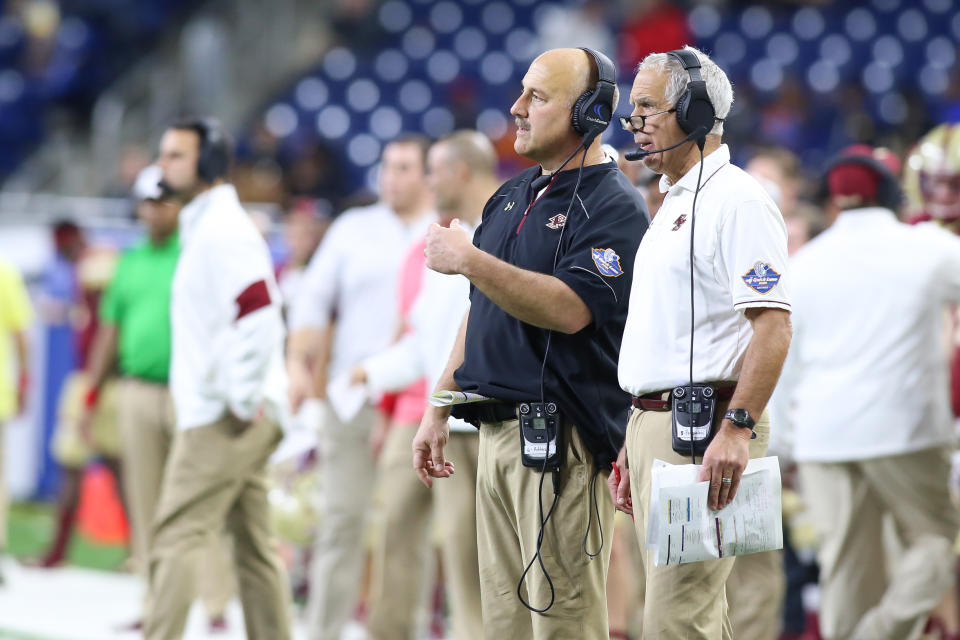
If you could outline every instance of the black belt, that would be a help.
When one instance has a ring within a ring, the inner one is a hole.
[[[499,401],[492,402],[472,403],[452,406],[452,415],[478,427],[480,423],[491,423],[517,419],[517,403],[511,403]]]
[[[632,402],[633,407],[647,411],[668,411],[672,410],[672,403],[670,396],[673,390],[664,390],[633,397]],[[716,392],[716,398],[721,401],[726,400],[730,400],[733,396],[735,389],[735,383],[731,384],[727,384],[717,385]]]

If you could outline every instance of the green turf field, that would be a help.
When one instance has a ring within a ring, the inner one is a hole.
[[[47,503],[19,503],[11,505],[8,522],[8,546],[5,552],[18,559],[42,557],[54,533],[55,506]],[[79,533],[74,533],[68,549],[68,564],[86,568],[106,570],[118,570],[122,568],[127,557],[127,550],[124,546],[101,545],[95,544],[83,538]],[[45,637],[0,629],[0,640],[53,640]]]
[[[10,506],[8,529],[8,544],[7,553],[18,558],[33,558],[42,556],[54,533],[55,507],[47,503],[17,503]],[[108,546],[93,544],[75,532],[72,538],[68,551],[68,564],[86,568],[108,570],[121,570],[127,557],[127,549],[122,546]],[[0,639],[7,640],[8,636],[0,635]],[[35,640],[26,636],[21,636],[25,640]]]

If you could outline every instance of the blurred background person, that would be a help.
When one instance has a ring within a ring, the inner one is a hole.
[[[218,121],[209,118],[177,121],[168,128],[161,139],[159,157],[164,195],[184,206],[179,215],[179,253],[171,286],[171,334],[170,389],[174,404],[177,429],[163,475],[150,538],[148,592],[143,634],[150,640],[182,637],[196,589],[198,573],[210,568],[197,565],[224,530],[231,535],[247,638],[254,639],[290,639],[289,584],[272,536],[265,467],[289,423],[283,352],[285,334],[279,297],[268,247],[227,179],[232,156],[230,141]]]
[[[283,299],[285,314],[289,314],[290,304],[298,295],[307,266],[321,241],[332,220],[327,209],[329,205],[324,202],[307,198],[301,198],[296,200],[285,221],[284,236],[289,251],[289,255],[278,271],[278,283]]]
[[[434,493],[421,484],[410,467],[410,451],[418,423],[393,424],[384,443],[379,466],[380,493],[383,505],[384,527],[374,558],[373,585],[369,630],[371,638],[412,638],[423,591],[421,585],[428,562],[431,523],[437,529],[445,586],[451,604],[453,639],[482,637],[479,573],[477,555],[475,493],[478,432],[473,426],[452,418],[449,446],[460,462],[457,475],[437,483]],[[370,357],[351,371],[351,378],[376,392],[396,390],[425,375],[428,382],[420,387],[422,403],[439,379],[469,303],[469,283],[465,278],[440,274],[425,268],[422,241],[410,246],[408,258],[418,257],[422,285],[404,320],[408,331],[388,349]],[[500,184],[496,174],[496,156],[489,139],[478,132],[460,130],[434,143],[428,154],[428,182],[435,199],[440,224],[446,226],[455,218],[470,231],[479,224],[483,205]],[[447,509],[443,518],[435,518],[434,503],[443,503]]]
[[[651,221],[656,214],[665,197],[666,193],[660,191],[659,186],[660,175],[649,169],[642,162],[629,161],[625,159],[624,153],[633,150],[629,148],[623,148],[616,154],[618,167],[640,191],[647,205]]]
[[[781,209],[787,229],[788,237],[788,253],[791,255],[827,227],[823,211],[802,197],[814,190],[806,181],[799,158],[785,147],[766,146],[757,150],[744,169],[759,181]]]
[[[122,502],[121,481],[121,456],[120,437],[116,417],[116,378],[112,375],[100,383],[100,392],[91,391],[89,367],[94,338],[100,325],[98,310],[103,293],[115,273],[116,254],[112,247],[102,246],[84,247],[76,267],[76,277],[78,301],[71,311],[71,325],[74,335],[75,369],[65,379],[57,402],[56,425],[51,447],[53,457],[62,472],[57,501],[56,529],[51,543],[42,557],[30,562],[44,568],[58,567],[66,561],[70,542],[75,530],[85,475],[91,462],[101,464],[109,471],[115,489]]]
[[[44,366],[42,421],[41,439],[44,444],[37,494],[49,497],[57,494],[60,482],[59,469],[53,457],[52,449],[46,444],[52,441],[57,426],[59,401],[65,380],[78,366],[78,345],[80,341],[74,325],[84,315],[81,310],[82,298],[77,278],[77,264],[81,258],[86,246],[85,236],[77,224],[69,220],[58,220],[52,225],[53,257],[45,269],[38,306],[40,316],[45,327],[44,334],[45,351]],[[67,518],[65,514],[57,519],[61,522]]]
[[[906,226],[896,219],[903,198],[898,182],[899,160],[887,150],[858,145],[845,149],[825,170],[831,227],[796,254],[791,266],[795,338],[781,381],[777,412],[782,428],[792,424],[795,458],[799,464],[804,496],[818,535],[821,597],[820,631],[829,640],[889,640],[918,637],[930,614],[955,582],[952,547],[960,522],[948,492],[949,454],[955,443],[947,393],[948,381],[940,347],[942,310],[960,301],[960,239],[930,226]],[[889,556],[883,540],[883,518],[892,518],[900,545],[896,556]]]
[[[116,388],[117,420],[121,442],[123,491],[128,506],[135,571],[143,578],[147,577],[150,532],[160,492],[164,468],[175,432],[176,420],[168,386],[170,355],[170,289],[179,253],[178,226],[179,203],[163,196],[160,186],[162,171],[152,164],[140,173],[133,190],[138,219],[146,231],[146,237],[124,252],[99,307],[100,322],[88,367],[89,390],[81,423],[87,425],[93,420],[100,393],[115,371],[122,377]],[[232,594],[233,576],[229,551],[222,536],[215,534],[210,536],[199,573],[198,593],[205,606],[211,630],[223,630],[226,625],[224,610]],[[134,629],[142,628],[141,620],[130,625]]]
[[[291,332],[287,350],[287,363],[290,374],[291,405],[296,412],[304,399],[315,394],[329,400],[320,429],[321,501],[322,519],[315,545],[306,618],[311,639],[337,640],[355,604],[363,566],[364,534],[377,477],[369,444],[379,414],[368,402],[344,417],[332,406],[347,398],[346,383],[350,368],[390,344],[396,334],[396,282],[408,245],[425,234],[427,226],[435,219],[432,198],[426,183],[426,153],[430,142],[422,135],[406,135],[393,139],[384,149],[380,171],[381,200],[377,204],[346,211],[334,222],[308,266],[297,298],[292,302],[289,320]],[[313,364],[322,348],[324,332],[334,319],[327,388],[315,389]]]
[[[941,124],[923,136],[910,151],[905,164],[903,183],[907,197],[906,216],[914,224],[933,223],[955,234],[960,234],[960,124]],[[956,430],[960,432],[960,309],[954,305],[946,315],[946,339],[950,367],[950,395]],[[960,590],[956,584],[935,612],[931,626],[947,633],[960,634]],[[951,460],[951,491],[955,503],[960,505],[960,452],[954,451]],[[960,576],[960,563],[958,563],[958,576]]]
[[[7,420],[24,411],[30,386],[31,374],[31,363],[27,331],[33,320],[33,310],[20,273],[0,255],[0,556],[5,552],[7,541],[7,503],[3,459],[5,454],[4,443],[4,425]],[[0,569],[0,587],[4,582],[3,573]]]
[[[906,213],[911,222],[935,222],[955,234],[960,234],[960,123],[946,123],[937,126],[922,137],[913,147],[907,158],[904,173],[904,187],[907,197]]]

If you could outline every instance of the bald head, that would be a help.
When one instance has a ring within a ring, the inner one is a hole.
[[[573,130],[571,119],[571,109],[581,94],[595,87],[599,76],[596,62],[591,55],[582,49],[566,48],[547,51],[533,61],[523,79],[523,92],[511,109],[511,114],[516,117],[518,132],[514,147],[517,152],[538,162],[551,164],[556,157],[564,157],[571,153],[582,140],[582,136]],[[612,108],[616,109],[619,94],[615,87]]]
[[[464,163],[471,173],[487,176],[494,176],[497,165],[497,157],[495,149],[489,139],[482,133],[472,130],[458,130],[438,141],[435,145],[444,145],[448,148],[450,158]]]
[[[490,140],[484,134],[471,130],[459,130],[435,142],[428,154],[428,181],[435,198],[437,209],[441,216],[466,217],[479,212],[479,208],[473,211],[471,201],[486,199],[496,182],[497,155]],[[477,194],[478,189],[485,193]]]
[[[565,97],[571,107],[578,97],[590,87],[591,75],[597,76],[595,71],[592,75],[592,66],[589,54],[582,50],[578,49],[567,48],[550,50],[537,57],[530,66],[532,72],[535,66],[541,66],[551,78],[555,85],[554,89]]]
[[[548,51],[537,57],[531,65],[539,63],[545,66],[557,79],[558,85],[566,90],[571,108],[581,93],[592,90],[596,85],[599,79],[599,70],[593,56],[582,49],[576,48],[562,48]],[[615,88],[612,108],[612,112],[616,110],[620,92]]]

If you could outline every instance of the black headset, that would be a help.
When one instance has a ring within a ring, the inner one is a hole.
[[[608,126],[612,117],[614,96],[616,87],[616,68],[612,61],[602,53],[582,46],[581,49],[591,55],[596,63],[598,74],[598,80],[594,88],[583,93],[577,98],[571,113],[571,122],[574,130],[585,137],[589,135],[595,137],[603,132]]]
[[[667,53],[678,60],[689,75],[689,81],[686,88],[675,104],[677,122],[684,133],[689,135],[702,129],[702,133],[696,134],[693,139],[703,140],[712,129],[716,118],[716,112],[708,94],[706,84],[701,75],[701,64],[697,55],[690,51],[679,49]]]
[[[218,179],[226,177],[229,169],[231,154],[231,147],[229,138],[219,121],[213,118],[206,117],[180,121],[172,128],[192,130],[198,134],[200,141],[200,146],[197,164],[197,175],[199,179],[207,183],[213,183]]]
[[[865,167],[875,172],[880,178],[877,188],[876,200],[882,207],[896,211],[904,202],[905,196],[898,179],[887,166],[870,156],[850,154],[836,157],[829,161],[823,171],[819,196],[821,201],[826,201],[829,197],[829,186],[828,182],[829,174],[835,169],[843,165],[852,164]]]

